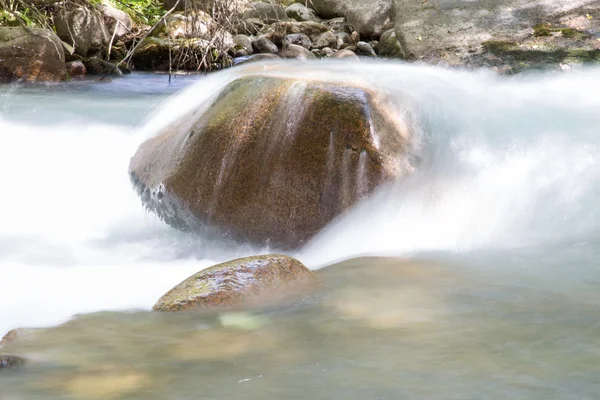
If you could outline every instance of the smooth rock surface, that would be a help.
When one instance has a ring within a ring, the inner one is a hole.
[[[411,135],[401,112],[386,96],[360,84],[343,84],[297,78],[280,78],[258,75],[240,78],[228,84],[206,112],[193,111],[141,145],[130,164],[131,178],[145,205],[172,226],[185,230],[201,231],[209,225],[235,238],[287,248],[297,248],[311,238],[337,215],[341,214],[381,184],[413,171],[410,159]]]
[[[316,56],[310,51],[304,47],[292,44],[288,44],[279,54],[281,58],[292,59],[307,60],[312,59],[316,59]]]
[[[68,2],[68,6],[60,9],[54,16],[54,21],[57,35],[64,41],[73,47],[76,54],[86,57],[101,55],[107,47],[111,37],[104,22],[104,18],[100,12],[93,8]]]
[[[66,79],[65,56],[62,44],[59,38],[52,31],[36,28],[26,28],[18,27],[0,28],[0,82],[4,83],[21,80],[29,82],[58,82]]]
[[[270,305],[279,305],[281,301],[290,300],[297,300],[318,288],[319,284],[314,274],[297,260],[288,256],[274,254],[238,259],[219,264],[201,271],[185,280],[161,297],[153,307],[153,311],[181,311],[198,308],[217,308],[234,309],[248,307]]]
[[[279,51],[277,46],[271,41],[265,37],[260,37],[252,40],[252,48],[255,53],[270,53],[275,54]]]

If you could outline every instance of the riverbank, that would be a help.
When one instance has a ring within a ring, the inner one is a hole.
[[[188,0],[160,2],[153,0],[143,3],[137,0],[70,0],[57,2],[53,0],[18,0],[0,11],[0,81],[60,82],[89,74],[103,77],[127,73],[132,70],[172,72],[176,71],[205,72],[226,68],[249,61],[290,58],[304,60],[375,57],[463,68],[488,68],[500,74],[511,74],[535,69],[566,70],[600,62],[600,4],[590,0],[571,0],[550,6],[541,1],[508,0],[476,2],[457,1],[451,4],[429,0],[417,6],[402,0],[380,0],[370,5],[350,0],[319,0],[306,4],[272,1],[266,2],[249,2],[244,0],[194,1]]]

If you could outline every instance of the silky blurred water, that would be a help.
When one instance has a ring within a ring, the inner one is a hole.
[[[0,350],[36,361],[23,370],[0,372],[0,399],[185,399],[192,398],[497,399],[512,398],[595,399],[599,397],[600,327],[595,315],[600,303],[599,243],[600,69],[501,78],[485,72],[467,72],[380,62],[248,65],[206,77],[177,77],[170,86],[165,76],[136,74],[107,83],[79,82],[49,87],[8,86],[0,88],[0,271],[1,282],[0,333],[16,327],[50,326],[71,321]],[[249,74],[264,74],[361,83],[387,93],[410,119],[422,162],[409,179],[386,186],[333,223],[295,256],[313,269],[364,255],[394,257],[385,260],[359,259],[320,272],[329,289],[312,303],[286,309],[258,311],[250,316],[196,315],[158,315],[147,312],[159,296],[178,282],[207,265],[240,256],[277,251],[211,237],[194,237],[173,230],[143,210],[127,176],[128,161],[142,141],[187,111],[204,103],[234,78]]]

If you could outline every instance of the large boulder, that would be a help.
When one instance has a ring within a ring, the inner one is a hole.
[[[374,0],[370,1],[358,0],[311,0],[311,3],[321,17],[326,18],[344,17],[364,39],[378,38],[382,32],[385,25],[390,19],[392,0]],[[413,3],[417,3],[421,4],[421,1],[413,1]]]
[[[261,20],[268,24],[274,23],[279,21],[286,20],[287,18],[285,10],[281,5],[274,2],[253,2],[250,6],[244,13],[242,19],[251,19],[256,18]]]
[[[160,298],[152,309],[156,311],[181,311],[201,308],[205,309],[218,308],[233,309],[245,307],[272,305],[280,305],[282,300],[291,301],[296,300],[308,294],[320,286],[313,273],[297,260],[291,257],[273,254],[261,256],[249,257],[226,262],[203,270],[180,283]]]
[[[105,24],[103,16],[99,11],[92,7],[81,5],[74,3],[67,3],[64,8],[61,8],[54,17],[55,26],[57,35],[64,41],[72,46],[76,54],[85,57],[97,56],[102,54],[107,48],[111,37]]]
[[[476,1],[462,0],[429,0],[423,3],[411,0],[394,0],[395,31],[406,58],[450,65],[508,68],[508,71],[517,72],[517,68],[550,65],[557,67],[572,60],[589,61],[600,61],[597,37],[594,33],[600,31],[600,2],[593,0],[569,0],[559,1],[535,0],[480,0]]]
[[[147,208],[155,212],[169,224],[181,229],[198,231],[208,226],[219,228],[231,236],[262,244],[270,243],[278,246],[292,248],[301,246],[333,219],[351,207],[381,184],[405,174],[411,167],[407,160],[410,136],[402,115],[386,96],[359,83],[347,84],[308,79],[253,75],[240,78],[228,84],[205,112],[193,111],[141,145],[130,164],[131,178]],[[285,65],[271,69],[286,71]]]
[[[130,16],[125,12],[116,8],[109,4],[101,4],[100,9],[103,15],[105,24],[107,27],[110,35],[115,37],[115,41],[120,39],[129,33],[130,33],[133,26],[133,22]]]
[[[52,31],[36,28],[26,28],[22,27],[0,28],[0,82],[8,82],[20,80],[31,82],[58,82],[66,79],[65,55],[61,41]]]
[[[321,20],[316,14],[314,10],[305,6],[304,4],[294,3],[286,8],[285,10],[288,17],[293,19],[297,21],[315,21],[320,22]]]

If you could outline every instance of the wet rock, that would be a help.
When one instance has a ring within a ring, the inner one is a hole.
[[[69,44],[73,47],[75,53],[84,57],[88,57],[100,55],[105,51],[108,46],[110,36],[101,13],[92,7],[71,3],[68,7],[61,8],[54,16],[54,20],[56,32],[60,39]]]
[[[341,49],[343,50],[339,50],[331,55],[330,58],[339,59],[346,59],[359,60],[359,58],[352,50],[346,49]]]
[[[58,82],[66,79],[65,56],[61,41],[52,31],[36,28],[10,27],[0,28],[0,82],[4,83],[21,80],[29,82]]]
[[[119,40],[132,31],[133,23],[131,17],[125,12],[116,8],[109,4],[103,3],[99,8],[103,15],[105,24],[111,37],[114,35],[115,40]]]
[[[381,57],[396,58],[404,58],[404,53],[402,47],[400,43],[397,39],[395,30],[391,29],[391,30],[386,31],[382,34],[380,44],[379,50],[379,54]]]
[[[87,72],[85,65],[80,61],[73,61],[66,63],[66,67],[69,77],[74,78],[80,78],[85,76]]]
[[[282,6],[274,2],[266,3],[268,2],[255,2],[250,5],[249,9],[244,12],[243,17],[244,21],[252,18],[256,18],[268,24],[271,24],[280,21],[286,20],[287,18],[285,10]]]
[[[292,34],[286,35],[285,39],[284,40],[284,46],[287,46],[291,44],[298,45],[303,47],[307,49],[311,48],[312,44],[311,40],[306,35],[299,33],[297,34]]]
[[[108,74],[116,76],[123,76],[124,74],[122,70],[113,63],[110,62],[97,57],[93,57],[85,62],[84,67],[89,74],[102,75],[106,75]]]
[[[266,54],[256,54],[234,60],[234,65],[240,65],[255,62],[257,62],[269,60],[281,60],[281,58],[276,54],[268,53]]]
[[[366,56],[376,57],[376,54],[374,50],[370,44],[365,42],[359,41],[356,46],[360,54]]]
[[[279,51],[277,46],[271,41],[265,37],[259,37],[252,41],[252,48],[255,53],[270,53],[275,54]]]
[[[359,0],[311,0],[314,7],[320,16],[324,18],[345,17],[349,24],[363,36],[368,39],[373,38],[378,38],[382,32],[383,26],[389,21],[392,7],[392,0],[373,0],[369,1]]]
[[[321,22],[321,19],[317,16],[315,11],[313,9],[309,8],[302,4],[298,3],[295,3],[286,8],[286,15],[291,18],[297,21],[312,21]]]
[[[312,59],[316,59],[316,56],[310,51],[304,47],[292,44],[287,45],[279,54],[281,58],[292,59],[307,60]]]
[[[286,298],[296,300],[306,295],[319,286],[315,275],[296,259],[282,255],[266,255],[239,259],[223,263],[206,269],[190,277],[169,291],[154,305],[153,310],[158,311],[182,311],[197,308],[239,308],[263,305],[275,305]]]
[[[0,355],[0,371],[4,369],[20,367],[25,365],[26,364],[26,360],[20,357],[13,356],[9,355]]]
[[[239,34],[234,37],[234,43],[236,47],[244,49],[249,55],[253,53],[252,42],[252,41],[248,36],[240,34]]]
[[[233,237],[257,243],[292,248],[301,246],[332,220],[383,183],[409,173],[412,169],[410,158],[410,133],[400,109],[384,95],[359,84],[328,83],[317,79],[284,78],[254,75],[237,79],[226,86],[208,110],[192,112],[141,145],[129,164],[132,180],[146,207],[155,212],[170,225],[184,230],[201,231],[208,225]],[[286,66],[280,65],[271,68],[285,70]]]
[[[333,48],[337,48],[337,36],[331,31],[327,31],[318,36],[313,42],[312,47],[316,49],[321,49],[325,47]]]

